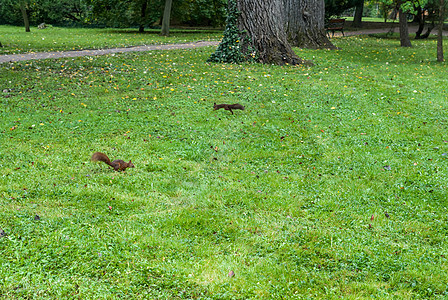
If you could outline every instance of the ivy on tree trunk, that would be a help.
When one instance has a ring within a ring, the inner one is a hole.
[[[282,20],[283,16],[282,0],[229,0],[228,9],[227,25],[225,30],[223,39],[216,51],[207,61],[220,62],[228,62],[239,63],[243,61],[257,61],[263,63],[281,65],[289,64],[294,65],[309,63],[300,58],[295,54],[287,40],[284,25]]]

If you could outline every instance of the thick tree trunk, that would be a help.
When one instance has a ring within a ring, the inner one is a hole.
[[[164,12],[162,22],[161,35],[164,36],[169,36],[170,19],[172,3],[172,0],[167,0],[165,1],[165,5]]]
[[[356,6],[355,9],[355,11],[353,23],[353,27],[360,28],[362,27],[362,17],[364,6],[364,0],[360,0]]]
[[[28,13],[26,8],[26,4],[24,2],[20,2],[20,8],[24,21],[25,30],[26,32],[30,32],[30,26],[29,22]]]
[[[142,2],[141,11],[141,18],[139,28],[139,32],[142,33],[144,32],[144,30],[146,18],[147,2],[147,0],[145,0]]]
[[[399,21],[400,37],[400,41],[401,47],[412,47],[410,40],[408,26],[407,19],[407,15],[400,7],[399,12]]]
[[[324,0],[283,0],[285,19],[285,27],[288,40],[292,46],[315,49],[334,49],[336,48],[330,41],[326,35],[325,28],[325,7]]]
[[[287,64],[296,65],[305,63],[306,62],[295,54],[287,40],[286,33],[284,26],[284,17],[283,13],[282,0],[238,0],[237,4],[240,14],[238,20],[238,26],[241,32],[241,37],[240,41],[243,52],[246,53],[250,49],[256,50],[261,63],[281,65]]]
[[[440,0],[439,15],[438,33],[437,42],[437,61],[442,62],[444,61],[443,48],[443,30],[444,20],[445,4],[445,0]]]

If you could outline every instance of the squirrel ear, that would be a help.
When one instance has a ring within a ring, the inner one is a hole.
[[[214,103],[214,107],[216,104],[217,103]]]
[[[131,163],[131,160],[128,162]]]

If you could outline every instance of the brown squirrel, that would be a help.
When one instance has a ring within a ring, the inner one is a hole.
[[[115,171],[124,171],[128,168],[133,168],[135,167],[133,163],[131,162],[132,161],[126,162],[122,160],[115,160],[111,162],[111,161],[107,155],[103,153],[99,152],[96,152],[92,155],[91,160],[94,161],[101,161],[114,168]]]
[[[238,109],[243,110],[246,108],[242,105],[237,103],[238,104],[218,104],[214,103],[213,109],[216,110],[223,108],[226,110],[228,110],[233,114],[232,108],[233,109]]]

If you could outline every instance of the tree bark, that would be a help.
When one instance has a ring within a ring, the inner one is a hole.
[[[162,22],[161,35],[164,36],[169,36],[170,19],[172,3],[172,0],[167,0],[165,1],[165,5],[164,12]]]
[[[30,26],[29,22],[28,13],[27,11],[25,2],[21,1],[20,4],[20,8],[24,22],[25,30],[26,32],[30,32]]]
[[[325,7],[324,0],[283,0],[285,19],[285,27],[288,40],[292,46],[314,49],[336,49],[336,47],[331,43],[326,34],[325,29]]]
[[[238,0],[237,4],[240,14],[238,20],[238,27],[241,32],[240,41],[241,47],[244,53],[249,52],[250,48],[256,50],[261,63],[281,65],[288,64],[295,65],[307,63],[295,54],[287,40],[284,24],[284,17],[282,4],[282,0]]]
[[[444,61],[443,48],[443,30],[444,20],[445,4],[445,0],[440,0],[439,15],[438,33],[437,42],[437,61],[442,62]]]
[[[362,17],[364,6],[364,0],[360,0],[356,6],[355,9],[355,11],[353,23],[353,27],[360,28],[362,27]]]
[[[400,37],[400,41],[401,47],[412,47],[412,45],[410,41],[408,25],[407,20],[407,15],[400,7],[399,9],[399,21]]]

